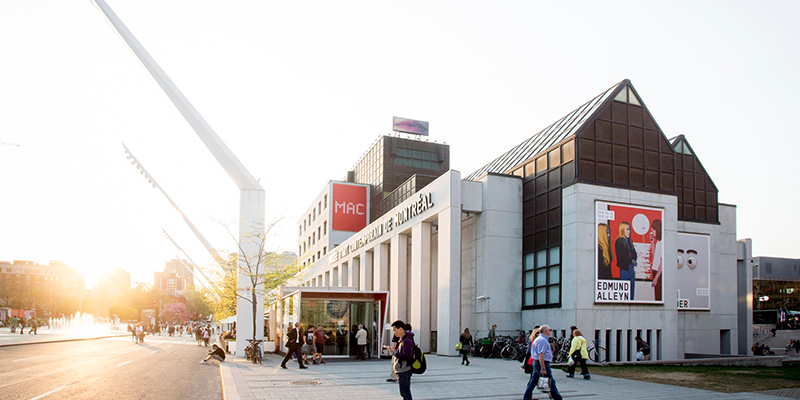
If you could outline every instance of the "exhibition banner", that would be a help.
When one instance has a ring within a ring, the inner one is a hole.
[[[596,234],[595,303],[652,303],[663,304],[662,277],[664,262],[663,227],[664,209],[596,201]]]
[[[706,235],[694,234],[679,232],[677,236],[677,263],[675,272],[678,293],[677,306],[678,310],[710,310],[710,237]]]

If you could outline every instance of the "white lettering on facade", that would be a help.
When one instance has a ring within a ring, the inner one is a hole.
[[[357,215],[365,215],[365,204],[361,203],[345,202],[340,202],[334,201],[334,213],[348,214]]]
[[[619,302],[630,301],[630,281],[620,281],[598,280],[596,290],[596,301],[613,302]]]
[[[352,239],[344,245],[341,245],[332,251],[329,258],[329,263],[333,263],[353,252],[365,246],[372,241],[386,233],[410,220],[426,211],[434,206],[432,199],[432,193],[419,194],[417,200],[396,213],[395,215],[387,217],[365,232]],[[341,208],[346,214],[352,204],[341,203],[335,202],[335,213]],[[353,207],[352,212],[362,216],[365,212],[359,208],[363,204],[359,204]]]

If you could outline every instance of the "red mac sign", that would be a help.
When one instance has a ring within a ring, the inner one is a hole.
[[[368,216],[367,201],[368,187],[342,184],[333,184],[332,191],[332,222],[331,229],[336,230],[355,232],[359,231],[367,226]]]

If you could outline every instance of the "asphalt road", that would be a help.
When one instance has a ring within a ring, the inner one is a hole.
[[[4,347],[0,349],[0,399],[115,399],[169,399],[218,400],[222,398],[219,368],[217,364],[198,364],[207,354],[208,348],[198,347],[194,339],[187,337],[156,336],[147,336],[144,344],[134,344],[129,337]]]

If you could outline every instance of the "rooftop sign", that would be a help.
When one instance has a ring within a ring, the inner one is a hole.
[[[420,121],[409,119],[397,117],[393,117],[393,130],[399,132],[403,132],[413,134],[428,136],[429,134],[429,123],[424,121]]]

